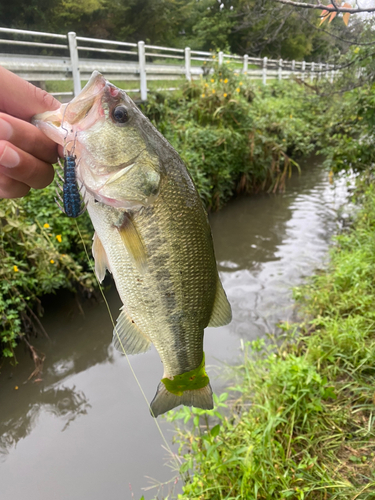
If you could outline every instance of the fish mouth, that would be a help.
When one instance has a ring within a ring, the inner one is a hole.
[[[101,98],[103,94],[107,89],[112,96],[118,89],[108,82],[106,80],[100,72],[94,71],[89,80],[81,92],[68,103],[62,105],[59,109],[38,114],[33,117],[32,123],[42,130],[53,140],[57,143],[63,146],[68,141],[74,140],[74,135],[77,131],[79,123],[79,129],[83,128],[87,129],[97,121],[98,117],[95,113],[90,113],[93,107],[97,108],[99,116],[103,116],[103,111],[101,108]]]

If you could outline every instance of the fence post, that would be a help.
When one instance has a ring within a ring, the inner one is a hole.
[[[295,60],[292,60],[292,66],[291,69],[293,73],[295,70]]]
[[[323,79],[322,78],[322,72],[323,64],[321,63],[319,63],[319,80]]]
[[[328,80],[329,74],[329,65],[330,64],[326,63],[326,71],[325,75]]]
[[[311,64],[310,80],[312,83],[314,79],[314,74],[315,64],[313,61]]]
[[[186,47],[185,50],[185,67],[186,77],[188,81],[191,81],[191,49],[188,47]]]
[[[264,56],[263,61],[262,79],[262,80],[263,85],[266,85],[267,79],[267,62],[268,58]]]
[[[74,90],[74,96],[76,96],[80,93],[81,89],[79,62],[78,51],[77,47],[76,32],[68,32],[68,43],[69,47],[72,71]]]
[[[331,75],[330,80],[331,84],[333,84],[335,71],[334,69],[334,65],[332,65]]]
[[[303,59],[302,64],[302,74],[301,78],[303,82],[305,79],[305,75],[306,63]]]
[[[218,56],[218,62],[219,66],[222,66],[223,65],[224,57],[224,53],[221,51],[219,51]]]
[[[244,55],[243,62],[243,73],[246,74],[248,70],[248,55],[246,55],[248,54]]]
[[[140,75],[140,86],[141,100],[146,102],[147,98],[147,86],[146,67],[145,44],[143,41],[139,41],[138,44],[139,71]]]
[[[282,71],[283,61],[280,57],[279,62],[278,75],[278,79],[279,81],[282,80]]]

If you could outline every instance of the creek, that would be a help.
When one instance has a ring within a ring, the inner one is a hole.
[[[42,379],[38,383],[27,380],[34,367],[30,356],[21,345],[17,351],[18,366],[2,366],[0,380],[0,499],[55,500],[113,500],[153,498],[157,490],[141,490],[159,482],[169,482],[158,495],[161,499],[172,489],[182,487],[172,483],[176,473],[167,465],[169,457],[158,430],[124,356],[111,348],[112,325],[104,302],[84,302],[81,307],[71,295],[60,293],[46,302],[43,324],[51,339],[40,337],[33,342],[38,351],[46,355]],[[235,363],[241,352],[241,343],[275,331],[277,322],[293,318],[294,308],[291,289],[324,264],[331,238],[340,225],[337,210],[347,203],[349,180],[340,177],[330,185],[327,172],[321,168],[319,158],[304,163],[301,176],[294,174],[283,194],[239,197],[218,213],[210,216],[217,259],[221,278],[233,310],[233,321],[229,326],[206,329],[205,340],[206,362],[214,391],[219,392],[225,383],[219,376],[224,363]],[[148,400],[152,400],[162,373],[162,365],[155,349],[145,354],[130,357],[132,365]],[[106,294],[115,319],[121,303],[113,286]],[[160,417],[159,425],[175,453],[178,449],[172,444],[173,426]]]

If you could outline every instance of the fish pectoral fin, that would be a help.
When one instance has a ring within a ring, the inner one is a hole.
[[[111,271],[108,262],[106,253],[104,248],[96,232],[95,231],[93,238],[92,252],[95,262],[95,273],[100,283],[102,282],[105,276],[107,268],[110,273]]]
[[[156,394],[150,405],[150,411],[152,416],[156,418],[158,416],[172,409],[181,404],[187,406],[192,406],[208,410],[213,409],[213,403],[212,390],[209,382],[205,387],[194,390],[187,390],[183,392],[181,396],[172,393],[167,390],[163,382],[160,382],[158,386]]]
[[[143,333],[127,314],[125,310],[122,309],[113,332],[113,344],[116,349],[123,353],[130,354],[134,354],[143,353],[149,350],[151,346],[151,342],[147,336]]]
[[[231,307],[229,303],[226,295],[220,280],[218,276],[217,281],[217,286],[214,304],[209,323],[207,326],[210,327],[217,327],[226,325],[230,323],[232,319],[232,314]]]
[[[135,265],[140,272],[144,272],[147,267],[147,256],[145,247],[134,223],[129,215],[124,213],[119,224],[115,226],[118,230],[121,238],[127,250]]]

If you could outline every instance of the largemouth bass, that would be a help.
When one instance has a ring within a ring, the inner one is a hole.
[[[178,154],[137,107],[127,94],[110,83],[99,72],[94,72],[90,80],[78,96],[58,110],[35,116],[33,122],[51,138],[61,145],[74,145],[77,161],[76,176],[83,189],[85,200],[95,231],[92,250],[95,261],[95,271],[100,283],[104,278],[107,269],[111,272],[123,305],[114,332],[113,341],[116,348],[129,354],[147,352],[152,342],[159,353],[164,367],[164,374],[151,405],[151,412],[155,417],[181,404],[208,409],[213,407],[212,392],[204,364],[203,337],[205,327],[226,325],[231,319],[231,309],[218,276],[211,233],[206,213],[191,178]]]

